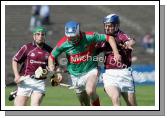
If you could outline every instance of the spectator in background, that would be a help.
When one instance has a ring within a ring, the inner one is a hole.
[[[35,27],[40,26],[41,26],[41,23],[39,15],[40,15],[40,10],[41,6],[39,5],[35,5],[33,6],[32,7],[31,15],[30,22],[30,31],[33,31]]]
[[[50,24],[50,9],[49,5],[36,5],[32,6],[32,13],[30,21],[30,31],[33,31],[35,27],[39,26],[48,25]]]
[[[146,51],[146,52],[151,54],[154,53],[154,40],[153,36],[149,33],[147,33],[142,39],[142,44]]]
[[[40,17],[42,25],[49,25],[50,23],[50,9],[49,5],[42,5],[40,11]]]

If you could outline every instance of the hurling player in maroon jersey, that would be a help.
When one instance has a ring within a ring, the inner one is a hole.
[[[105,61],[104,63],[106,71],[103,73],[103,81],[105,90],[109,97],[111,99],[114,106],[119,106],[121,105],[120,100],[120,96],[122,95],[128,106],[133,106],[137,105],[135,95],[135,89],[134,80],[132,76],[131,59],[131,54],[133,49],[132,47],[135,43],[135,41],[126,34],[119,29],[120,21],[119,16],[115,14],[110,14],[105,17],[104,18],[103,22],[104,24],[104,28],[105,34],[109,35],[114,36],[114,37],[116,41],[119,52],[119,53],[121,56],[121,61],[117,62],[114,57],[113,52],[108,43],[106,42],[101,44],[101,48],[103,49],[105,56]]]
[[[43,69],[46,69],[48,57],[50,53],[52,50],[52,48],[46,44],[45,45],[46,35],[46,29],[43,27],[38,27],[34,29],[33,34],[33,41],[32,43],[28,43],[22,46],[19,50],[14,56],[12,60],[12,66],[15,78],[14,80],[16,83],[18,87],[17,90],[17,96],[15,97],[14,104],[16,106],[26,106],[27,104],[28,98],[31,97],[31,103],[29,103],[33,106],[39,106],[45,93],[45,81],[46,77],[41,77],[43,76],[36,77],[34,76],[37,69],[40,67]],[[23,77],[27,79],[22,80]],[[19,69],[20,66],[20,71]]]

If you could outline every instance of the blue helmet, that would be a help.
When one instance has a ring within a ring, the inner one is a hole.
[[[75,36],[79,35],[80,31],[80,27],[79,23],[78,23],[74,21],[70,21],[66,23],[65,26],[65,35],[68,37],[77,37]]]
[[[72,44],[78,44],[80,41],[80,36],[79,38],[80,32],[80,27],[79,23],[78,23],[74,21],[70,21],[66,23],[65,26],[65,34],[67,38],[68,41]]]
[[[108,14],[105,18],[104,16],[103,23],[107,23],[120,24],[119,16],[115,14],[110,14],[109,16]]]

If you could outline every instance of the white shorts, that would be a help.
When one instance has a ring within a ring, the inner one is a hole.
[[[88,77],[93,74],[97,74],[98,72],[97,68],[93,69],[87,73],[83,75],[79,76],[75,76],[71,75],[72,85],[76,91],[76,93],[80,93],[84,91],[85,89],[86,84],[87,80]],[[98,81],[98,78],[97,79]]]
[[[133,80],[132,74],[132,70],[131,68],[128,68],[124,69],[106,69],[105,73],[103,73],[103,80],[104,86],[105,88],[111,86],[117,86],[120,90],[122,92],[134,93],[135,91],[134,78]]]
[[[27,96],[30,97],[33,92],[38,92],[42,94],[46,93],[45,92],[45,80],[38,80],[30,77],[26,79],[20,82],[22,83],[18,84],[17,93],[17,95],[23,96]]]

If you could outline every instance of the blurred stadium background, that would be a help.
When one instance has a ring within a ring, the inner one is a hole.
[[[55,46],[57,42],[64,34],[64,25],[67,21],[71,20],[75,20],[81,23],[81,30],[86,31],[96,31],[100,33],[104,33],[103,26],[103,17],[111,13],[117,13],[120,17],[121,25],[121,29],[136,39],[136,44],[134,48],[135,49],[133,53],[134,59],[133,65],[136,84],[140,86],[143,85],[148,86],[152,85],[152,102],[148,105],[154,105],[154,82],[155,76],[154,78],[155,65],[154,67],[155,59],[155,53],[147,53],[141,44],[141,40],[146,33],[152,33],[154,36],[155,24],[155,9],[153,5],[107,5],[103,6],[99,5],[74,5],[76,6],[70,5],[69,6],[63,5],[53,5],[55,6],[50,6],[51,12],[50,20],[51,24],[46,26],[48,30],[47,40],[46,42],[53,47]],[[30,19],[32,6],[30,5],[6,5],[5,8],[5,66],[5,82],[8,88],[7,95],[11,89],[10,86],[15,85],[13,81],[14,79],[13,73],[12,71],[11,60],[13,56],[23,44],[27,43],[32,41],[32,34],[29,30]],[[46,85],[50,86],[49,81]],[[61,57],[65,56],[62,53]]]

